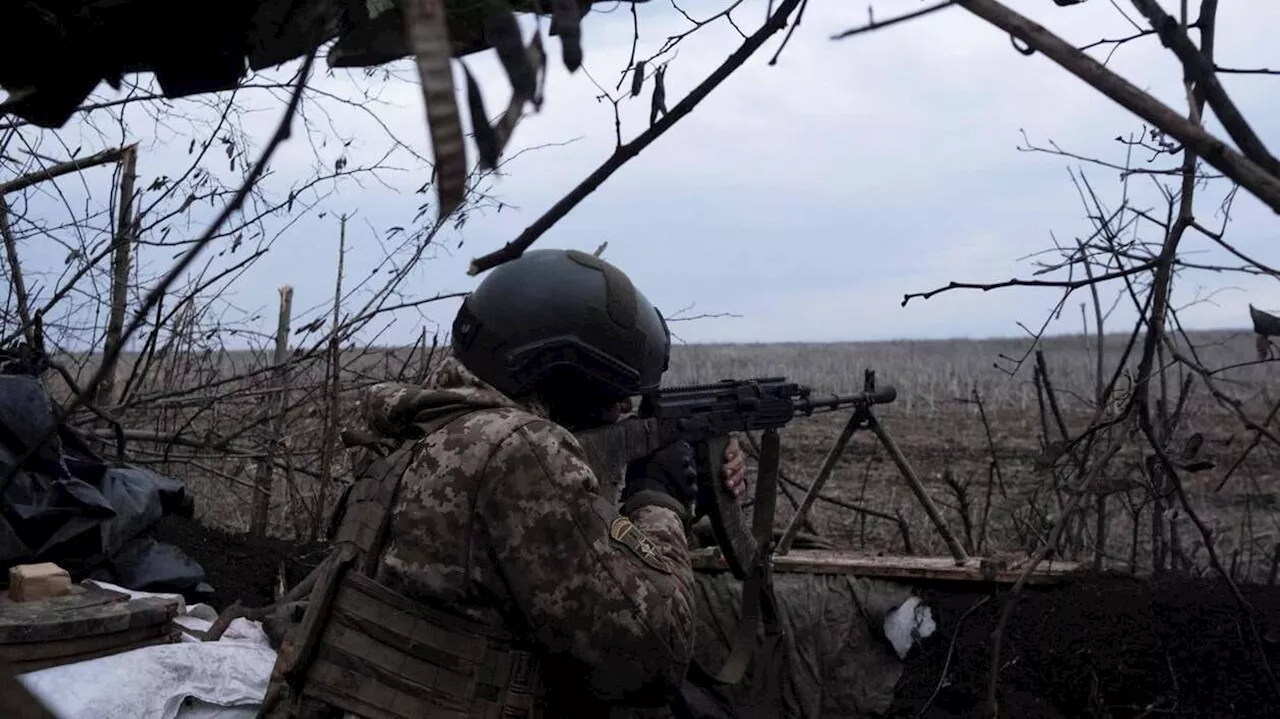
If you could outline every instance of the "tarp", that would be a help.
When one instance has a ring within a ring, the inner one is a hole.
[[[64,426],[58,426],[53,402],[38,375],[0,374],[0,541],[0,587],[8,585],[8,568],[17,564],[50,561],[65,567],[75,579],[93,577],[131,588],[182,592],[193,600],[208,591],[202,567],[175,547],[159,544],[144,534],[167,514],[192,515],[193,505],[182,483],[140,467],[109,465],[90,451]]]
[[[151,646],[112,655],[23,674],[17,678],[60,719],[253,719],[262,701],[276,656],[259,622],[236,618],[218,641],[206,642],[184,633],[181,642]],[[206,631],[217,615],[208,605],[182,606],[176,621],[191,630]],[[105,588],[127,592],[127,588],[99,582]],[[153,593],[129,592],[134,596],[158,596]]]

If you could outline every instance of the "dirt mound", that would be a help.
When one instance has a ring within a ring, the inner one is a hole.
[[[220,610],[237,600],[250,607],[264,606],[272,603],[280,569],[283,564],[288,587],[296,584],[323,560],[328,548],[322,544],[298,544],[271,538],[258,539],[245,535],[230,534],[181,517],[170,516],[161,520],[155,530],[157,539],[180,547],[204,568],[207,582],[215,589],[210,604]]]
[[[1217,582],[1180,579],[1146,583],[1126,577],[1096,577],[1057,588],[1025,589],[1019,596],[1003,640],[999,694],[1001,716],[1016,719],[1099,717],[1280,717],[1280,700],[1250,639],[1251,634],[1229,589]],[[987,594],[946,592],[931,588],[922,590],[938,621],[938,633],[911,654],[889,717],[982,717],[989,674],[991,638],[1004,598]],[[168,517],[158,527],[158,539],[179,546],[201,563],[216,593],[212,604],[220,609],[238,598],[251,607],[270,604],[281,564],[290,585],[300,580],[324,558],[325,547],[228,534],[182,518]],[[1243,587],[1264,645],[1267,660],[1280,671],[1280,587]]]
[[[1024,590],[1010,618],[1002,643],[999,694],[1001,716],[1031,719],[1057,717],[1280,717],[1280,701],[1230,588],[1216,582],[1175,578],[1148,583],[1125,577],[1096,577],[1059,588]],[[991,637],[1005,599],[981,595],[928,592],[940,629],[933,639],[910,657],[891,715],[895,717],[981,717],[985,706],[991,659]],[[1241,587],[1252,607],[1267,661],[1280,669],[1280,588]]]

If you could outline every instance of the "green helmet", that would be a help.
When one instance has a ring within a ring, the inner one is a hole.
[[[455,356],[477,376],[509,396],[521,396],[546,387],[601,401],[616,400],[657,389],[669,364],[670,334],[663,316],[618,268],[592,255],[574,250],[534,250],[493,269],[465,299],[453,323],[452,342]]]

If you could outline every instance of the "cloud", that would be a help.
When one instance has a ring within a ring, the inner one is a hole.
[[[690,341],[757,341],[1009,335],[1022,322],[1036,326],[1058,299],[1058,291],[953,292],[901,306],[902,295],[959,281],[995,281],[1031,275],[1031,254],[1089,232],[1088,220],[1064,158],[1018,151],[1024,130],[1034,143],[1124,162],[1114,137],[1143,129],[1136,118],[1045,58],[1017,54],[1006,36],[958,6],[903,25],[834,42],[830,34],[866,22],[866,4],[812,3],[776,65],[767,64],[781,42],[781,33],[676,126],[618,172],[545,236],[537,246],[591,249],[608,240],[606,257],[623,266],[650,298],[669,311],[694,304],[699,312],[742,314],[680,325],[681,336]],[[570,76],[559,63],[559,41],[550,38],[546,105],[518,126],[512,151],[527,150],[491,188],[508,208],[478,213],[412,280],[422,296],[475,285],[464,273],[469,259],[509,241],[610,155],[615,143],[613,110],[596,83],[612,92],[633,51],[630,9],[592,12],[584,23],[586,70]],[[349,268],[355,277],[375,266],[374,235],[409,222],[427,196],[413,194],[428,178],[421,168],[383,173],[387,185],[346,186],[324,203],[329,215],[298,220],[236,285],[238,307],[270,309],[280,281],[296,285],[295,306],[322,308],[332,293],[338,213],[354,211]],[[355,108],[332,101],[309,109],[318,129],[331,136],[325,148],[298,139],[271,165],[281,180],[302,173],[318,156],[329,164],[344,152],[338,134],[353,140],[345,152],[365,162],[389,146],[387,131],[422,152],[428,144],[421,98],[410,63],[402,61],[392,68],[401,79],[380,84],[378,98]],[[1264,0],[1222,7],[1218,51],[1223,64],[1265,65],[1280,22]],[[742,41],[730,24],[720,19],[689,36],[670,57],[667,106],[671,107]],[[1038,1],[1016,8],[1076,44],[1132,34],[1132,26],[1109,3],[1095,2],[1064,8]],[[1182,104],[1181,70],[1156,39],[1146,38],[1120,47],[1109,66],[1176,108]],[[1246,303],[1280,305],[1273,281],[1201,274],[1184,282],[1189,300],[1197,287],[1243,286],[1186,315],[1203,326],[1241,325]],[[1230,232],[1241,250],[1275,263],[1275,215],[1242,196]],[[1227,84],[1264,139],[1280,137],[1280,104],[1256,76],[1230,76]],[[636,5],[642,35],[635,57],[650,57],[668,36],[691,29],[689,21],[662,2]],[[491,52],[465,59],[481,84],[490,113],[504,106],[510,88]],[[647,125],[650,83],[640,96],[620,103],[624,142]],[[151,147],[140,164],[143,174],[183,166],[186,147]],[[1121,189],[1115,172],[1086,167],[1087,178],[1107,203],[1117,203]],[[260,93],[252,97],[264,108],[243,120],[255,137],[265,141],[278,116]],[[318,86],[351,97],[361,71],[336,71]],[[748,33],[764,17],[765,2],[744,2],[733,18]],[[422,317],[410,313],[379,340],[410,342]],[[1139,179],[1127,190],[1135,201],[1159,208],[1158,189]],[[427,318],[448,325],[455,303],[429,308]],[[917,5],[876,3],[877,17]],[[1188,248],[1208,249],[1208,242],[1189,237]],[[1079,328],[1073,314],[1057,330]]]

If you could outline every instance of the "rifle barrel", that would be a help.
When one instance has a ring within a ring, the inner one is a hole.
[[[891,385],[876,388],[874,392],[866,392],[854,395],[837,395],[833,394],[827,397],[817,398],[810,396],[800,398],[795,401],[796,415],[807,415],[853,407],[892,403],[896,398],[896,389]]]

